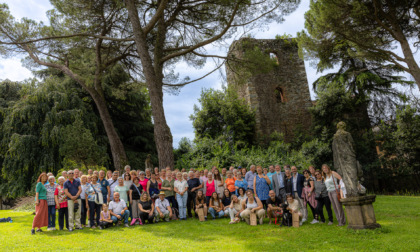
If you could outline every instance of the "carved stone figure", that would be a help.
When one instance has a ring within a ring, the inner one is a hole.
[[[360,165],[356,158],[353,138],[349,132],[345,131],[347,125],[343,122],[339,122],[337,125],[337,131],[334,136],[332,145],[333,153],[334,167],[337,169],[338,173],[342,175],[344,184],[345,184],[347,193],[347,197],[352,197],[360,195],[358,188],[358,179],[362,177],[363,173]]]
[[[148,154],[146,159],[145,162],[145,169],[149,168],[152,172],[153,170],[153,164],[151,160],[151,154]]]

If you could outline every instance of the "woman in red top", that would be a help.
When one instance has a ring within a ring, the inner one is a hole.
[[[139,174],[139,182],[142,186],[144,190],[146,188],[147,190],[147,186],[149,179],[146,178],[145,173],[146,172],[141,171]]]
[[[69,229],[68,212],[68,208],[67,197],[65,194],[63,184],[64,186],[65,178],[60,176],[58,180],[59,185],[56,189],[55,194],[56,209],[57,207],[59,214],[59,229],[63,231],[64,225],[64,220],[66,224],[66,228]]]
[[[208,181],[207,179],[206,186],[206,203],[208,207],[209,203],[209,202],[212,195],[215,190],[215,182],[213,178],[213,175],[210,171],[207,175]]]
[[[225,188],[226,188],[231,192],[229,193],[234,193],[236,188],[235,187],[235,178],[233,177],[233,173],[230,171],[227,172],[227,177],[225,181]]]

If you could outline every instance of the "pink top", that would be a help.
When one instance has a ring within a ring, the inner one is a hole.
[[[146,177],[142,182],[139,178],[139,182],[142,186],[144,191],[148,190],[147,189],[147,182],[149,181]]]
[[[206,185],[206,196],[212,196],[213,192],[215,192],[215,184],[213,179],[212,182],[209,184],[207,180]]]
[[[102,215],[105,220],[108,219],[109,219],[109,211],[106,212],[102,211]]]

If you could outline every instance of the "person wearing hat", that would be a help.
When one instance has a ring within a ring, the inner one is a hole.
[[[155,209],[156,213],[155,214],[156,222],[163,219],[167,222],[169,222],[170,218],[172,218],[172,210],[170,206],[169,202],[165,197],[165,192],[161,191],[158,196],[159,197],[155,202],[156,207]]]

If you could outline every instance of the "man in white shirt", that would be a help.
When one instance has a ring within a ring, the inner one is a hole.
[[[165,192],[161,191],[159,194],[159,198],[157,199],[156,199],[155,203],[156,209],[155,207],[156,215],[155,213],[156,218],[156,222],[160,221],[159,220],[159,219],[163,219],[167,222],[169,222],[170,218],[172,218],[172,210],[170,206],[169,202],[166,198],[165,200]]]
[[[109,203],[109,209],[113,223],[116,223],[121,220],[124,219],[124,226],[128,228],[128,219],[130,215],[130,211],[128,209],[125,201],[121,199],[120,200],[120,196],[118,192],[115,192],[113,196],[114,200]]]
[[[118,185],[118,181],[119,173],[118,171],[114,171],[111,179],[108,179],[108,181],[110,189],[110,201],[114,200],[113,199],[114,190],[117,185]]]

